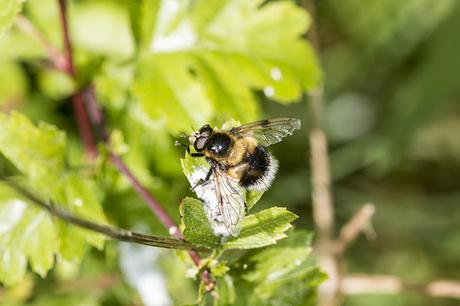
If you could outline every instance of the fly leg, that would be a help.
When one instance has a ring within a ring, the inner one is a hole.
[[[181,142],[176,140],[175,145],[176,146],[181,146],[185,147],[187,153],[192,157],[202,157],[205,155],[202,153],[193,153],[190,151],[190,147],[187,145]]]
[[[205,178],[206,179],[201,179],[190,189],[193,190],[197,187],[202,185],[208,182],[212,174],[213,170],[213,166],[211,166]]]

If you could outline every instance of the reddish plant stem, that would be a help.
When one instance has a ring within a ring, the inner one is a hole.
[[[169,234],[179,239],[185,239],[185,238],[179,228],[172,219],[156,200],[134,175],[121,158],[121,157],[110,151],[110,158],[112,162],[123,175],[128,179],[135,190],[144,200],[160,221],[168,230]],[[214,288],[214,283],[211,278],[209,271],[205,270],[200,277],[206,285],[207,290],[210,291]],[[201,258],[197,252],[192,250],[188,250],[189,255],[196,266],[200,266]]]
[[[34,38],[38,43],[42,45],[46,52],[50,61],[51,61],[53,66],[60,71],[67,72],[67,66],[65,56],[51,44],[48,40],[28,19],[22,15],[17,15],[16,23],[21,30],[28,35]]]
[[[78,92],[72,95],[72,102],[74,110],[74,114],[77,124],[80,135],[82,137],[85,147],[86,153],[91,160],[93,160],[97,157],[98,153],[94,138],[92,132],[90,124],[89,124],[82,97],[81,93]]]
[[[76,113],[76,118],[81,135],[85,143],[85,146],[90,157],[95,158],[98,153],[92,133],[91,124],[93,125],[100,137],[106,145],[110,145],[109,140],[108,132],[106,128],[103,114],[97,102],[94,92],[94,88],[90,86],[86,89],[75,94],[72,99],[74,108]],[[179,239],[185,239],[179,228],[172,219],[145,187],[139,181],[124,162],[121,157],[113,152],[109,152],[110,160],[117,168],[130,182],[137,193],[143,198],[160,221],[168,230],[171,235]],[[63,37],[65,50],[66,66],[66,72],[71,76],[75,78],[76,72],[73,60],[73,55],[71,42],[69,32],[66,11],[66,0],[58,0],[63,31]],[[212,291],[215,285],[208,270],[205,270],[201,275],[201,279],[206,286],[207,291]],[[196,251],[190,250],[188,252],[192,260],[196,266],[200,266],[201,258]]]
[[[171,218],[156,200],[149,192],[139,181],[123,161],[120,156],[110,151],[110,158],[112,162],[122,174],[126,176],[137,193],[142,197],[162,223],[168,230],[170,234],[179,239],[184,239],[183,235],[178,227]],[[90,87],[85,90],[83,94],[91,121],[95,127],[95,129],[104,143],[109,144],[108,132],[105,125],[104,117],[95,97],[93,87]],[[197,252],[190,250],[189,254],[195,265],[199,266],[201,259]],[[209,278],[209,274],[207,274],[206,278]]]
[[[123,175],[128,179],[135,190],[145,201],[164,226],[169,230],[170,234],[178,238],[182,239],[184,238],[182,234],[174,222],[168,214],[162,209],[160,205],[152,195],[148,191],[139,181],[133,174],[120,157],[114,153],[110,151],[110,158],[112,162]]]
[[[67,18],[67,7],[66,0],[58,0],[59,5],[60,17],[63,35],[64,50],[66,62],[66,69],[69,75],[73,77],[76,75],[75,71],[75,67],[73,61],[73,49],[70,41],[70,37]]]
[[[95,141],[84,105],[83,99],[81,93],[77,91],[72,97],[72,102],[74,110],[74,114],[80,135],[84,143],[86,152],[90,159],[95,159],[97,156],[97,149]],[[65,70],[69,75],[75,79],[76,75],[75,66],[73,60],[73,52],[69,32],[66,10],[66,0],[58,0],[63,35],[65,64]]]

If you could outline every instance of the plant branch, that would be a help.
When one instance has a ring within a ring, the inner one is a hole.
[[[98,276],[81,278],[67,281],[62,281],[57,284],[53,292],[60,294],[64,294],[86,292],[91,292],[105,290],[110,289],[121,282],[120,276],[116,274],[103,274]]]
[[[42,45],[46,52],[50,60],[55,68],[62,71],[67,72],[67,66],[66,59],[62,53],[51,44],[48,40],[26,17],[22,15],[17,15],[16,23],[21,30],[28,35],[34,38],[38,43]]]
[[[140,182],[124,162],[121,157],[113,152],[109,152],[110,160],[124,176],[128,179],[135,190],[144,200],[148,204],[150,208],[159,219],[162,224],[166,227],[171,235],[179,239],[184,239],[184,236],[178,227],[172,219],[151,194]],[[109,139],[104,117],[96,99],[93,87],[89,87],[83,93],[85,104],[89,112],[90,120],[99,136],[108,147],[110,147]],[[197,252],[190,250],[189,255],[196,266],[200,266],[201,259]],[[202,275],[203,280],[210,288],[214,286],[209,274],[206,270]]]
[[[87,151],[91,158],[97,156],[97,150],[91,129],[91,123],[96,130],[99,136],[108,147],[110,147],[108,133],[106,128],[103,114],[99,107],[95,96],[93,87],[91,86],[85,90],[74,95],[73,100],[73,105],[76,112],[76,119]],[[113,152],[109,152],[111,162],[115,165],[120,172],[128,179],[137,193],[144,199],[154,213],[168,230],[171,235],[179,239],[183,239],[184,237],[179,228],[172,219],[144,186],[140,182],[124,162],[121,157]],[[72,48],[66,15],[66,0],[58,0],[60,9],[63,32],[63,37],[68,63],[68,74],[75,77],[75,68],[73,63]],[[201,278],[205,285],[208,291],[212,291],[215,285],[208,270],[202,273]],[[197,252],[193,250],[189,250],[189,255],[196,266],[200,266],[201,258]],[[89,117],[89,121],[85,108],[85,104]]]
[[[317,90],[309,95],[309,102],[311,118],[310,138],[311,157],[310,162],[312,174],[312,185],[313,217],[318,233],[316,251],[321,268],[329,275],[329,280],[322,284],[319,289],[320,293],[318,306],[332,306],[339,305],[344,294],[395,294],[405,291],[413,291],[436,297],[446,297],[460,299],[460,281],[446,280],[438,280],[423,284],[404,282],[399,277],[391,275],[364,275],[347,273],[344,257],[345,251],[362,231],[372,238],[375,234],[370,226],[371,219],[375,212],[374,204],[366,204],[358,210],[348,222],[342,227],[338,239],[334,240],[332,236],[334,220],[333,202],[331,196],[331,187],[329,163],[327,148],[327,138],[322,126],[323,110],[323,93],[324,87],[320,86]],[[308,35],[314,49],[320,55],[320,48],[317,29],[315,20],[312,24]],[[315,18],[315,11],[314,0],[305,0],[302,5],[310,11]]]
[[[331,187],[330,170],[327,143],[327,138],[323,126],[324,107],[323,84],[320,84],[318,88],[308,94],[309,100],[310,126],[309,139],[311,154],[310,159],[310,163],[312,175],[312,193],[313,215],[318,233],[318,239],[322,241],[331,239],[333,229],[334,215],[333,203],[331,195]],[[317,54],[320,55],[320,45],[315,22],[312,22],[308,35],[311,43]],[[305,6],[308,7],[313,17],[315,10],[313,1],[306,1]]]
[[[311,118],[311,127],[309,135],[310,149],[311,150],[310,163],[312,175],[312,193],[313,215],[318,234],[318,239],[320,243],[330,241],[333,229],[333,218],[334,212],[330,188],[330,174],[329,161],[327,149],[327,139],[323,129],[321,119],[323,115],[323,89],[319,88],[313,93],[309,94],[309,102]]]
[[[69,29],[68,25],[67,10],[67,4],[66,0],[58,0],[60,17],[62,29],[63,40],[65,57],[66,61],[66,70],[70,76],[74,77],[76,76],[76,72],[73,60],[73,49],[71,43]]]
[[[375,206],[372,204],[364,204],[353,216],[342,228],[337,242],[338,246],[339,252],[343,253],[352,242],[356,239],[358,235],[362,232],[366,233],[369,238],[373,238],[375,236],[375,232],[372,229],[370,221],[375,212]]]
[[[121,157],[110,151],[110,158],[112,162],[123,175],[128,179],[135,190],[144,200],[148,204],[151,209],[161,222],[168,230],[171,235],[179,238],[183,238],[182,234],[179,230],[177,226],[172,219],[143,185],[139,181],[130,170],[123,161]]]
[[[343,293],[351,295],[356,294],[397,294],[404,291],[414,292],[418,292],[435,297],[442,297],[460,299],[460,281],[456,280],[441,280],[431,281],[427,283],[415,283],[405,282],[396,276],[390,275],[378,275],[352,274],[343,278],[341,282],[341,290]]]
[[[72,100],[76,122],[77,122],[78,129],[85,146],[86,153],[90,159],[95,159],[97,155],[97,149],[95,140],[89,123],[82,96],[80,92],[78,92],[72,95]],[[70,39],[66,6],[66,0],[58,0],[64,46],[65,62],[65,70],[72,78],[76,79],[76,72],[73,57],[73,51]]]
[[[339,269],[339,262],[335,256],[335,253],[331,251],[331,246],[335,244],[332,239],[334,220],[334,208],[331,193],[331,185],[327,138],[323,127],[324,87],[322,83],[316,89],[308,94],[308,102],[310,117],[310,129],[309,133],[310,155],[310,163],[311,173],[313,218],[317,234],[316,248],[319,266],[328,274],[329,279],[319,287],[319,298],[318,305],[325,306],[338,305],[340,297],[339,286],[341,275]],[[308,34],[308,37],[313,47],[318,55],[320,54],[320,45],[317,32],[315,20],[311,24]],[[312,16],[315,16],[314,0],[305,0],[302,5],[309,10]]]
[[[2,179],[5,183],[34,204],[49,212],[50,214],[76,226],[96,232],[117,240],[136,243],[150,246],[173,249],[194,249],[195,247],[185,240],[166,237],[155,236],[147,235],[122,229],[116,228],[106,225],[98,224],[78,217],[59,207],[54,204],[48,204],[26,188],[9,179]]]

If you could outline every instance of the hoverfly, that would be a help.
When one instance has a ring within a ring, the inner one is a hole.
[[[228,130],[214,129],[207,124],[191,134],[188,138],[190,144],[185,146],[190,156],[195,157],[204,157],[211,167],[201,178],[189,178],[194,190],[207,207],[206,211],[208,218],[214,229],[214,233],[225,237],[238,235],[240,222],[244,218],[245,210],[244,190],[255,191],[264,191],[269,188],[276,174],[278,167],[278,162],[266,148],[271,145],[280,142],[285,136],[290,135],[301,126],[300,120],[295,118],[274,118],[276,119],[263,120],[234,127]],[[194,147],[195,152],[190,152],[190,146]],[[224,226],[219,228],[215,224]]]

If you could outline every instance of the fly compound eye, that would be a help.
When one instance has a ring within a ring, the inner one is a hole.
[[[194,146],[195,150],[199,152],[203,150],[208,138],[201,136],[203,137],[199,137],[194,143]]]
[[[208,124],[204,125],[199,131],[200,135],[202,136],[209,137],[211,134],[213,130]]]

